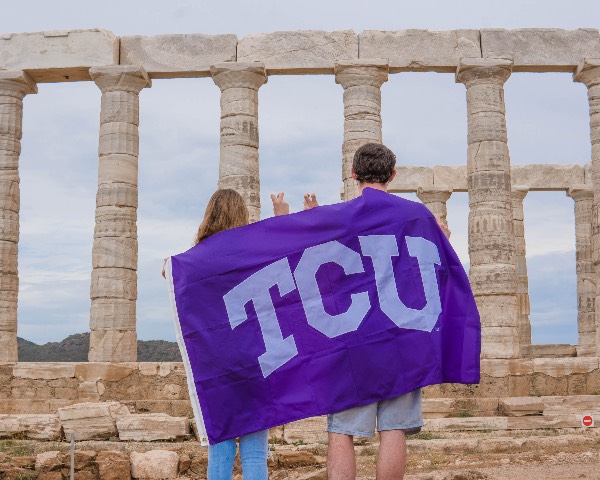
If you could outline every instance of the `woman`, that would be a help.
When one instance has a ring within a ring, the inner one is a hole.
[[[193,244],[198,245],[207,238],[221,231],[249,224],[249,212],[240,194],[230,189],[219,189],[214,193],[209,201],[202,221],[199,227]],[[268,478],[267,458],[268,454],[268,430],[265,430],[245,435],[239,438],[243,480],[264,480]],[[236,439],[232,439],[209,446],[207,480],[232,480],[236,448]],[[165,276],[165,271],[163,266],[163,276]]]

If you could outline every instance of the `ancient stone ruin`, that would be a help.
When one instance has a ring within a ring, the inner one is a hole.
[[[136,363],[136,303],[137,293],[138,113],[140,92],[156,78],[211,77],[221,93],[221,138],[219,186],[237,189],[244,196],[254,221],[259,219],[260,203],[258,94],[270,75],[329,74],[343,89],[344,131],[341,165],[342,199],[355,198],[358,190],[349,173],[354,150],[366,142],[382,142],[381,87],[391,74],[431,71],[451,75],[465,86],[468,117],[468,153],[465,166],[402,166],[391,187],[391,192],[414,192],[437,216],[446,217],[446,203],[453,192],[469,192],[469,235],[470,279],[482,319],[482,380],[479,386],[444,385],[425,388],[424,408],[428,431],[563,428],[581,428],[581,413],[600,415],[600,318],[594,307],[600,299],[600,215],[600,34],[596,29],[487,29],[443,31],[412,30],[396,31],[281,32],[244,36],[203,34],[118,37],[104,30],[78,30],[0,35],[0,363],[0,437],[19,436],[36,439],[60,439],[73,432],[78,440],[88,438],[154,441],[189,438],[191,412],[183,367],[176,363]],[[19,213],[19,159],[24,96],[36,93],[38,82],[94,81],[102,93],[99,140],[98,188],[92,261],[89,363],[19,364],[17,352],[17,325]],[[579,344],[575,345],[532,346],[522,201],[529,192],[560,189],[573,199],[576,230],[576,256]],[[588,90],[592,157],[587,165],[529,165],[510,168],[503,88],[513,72],[568,72]],[[323,418],[286,425],[273,434],[284,443],[300,439],[322,441],[325,429]],[[39,459],[64,465],[57,452],[52,459]]]

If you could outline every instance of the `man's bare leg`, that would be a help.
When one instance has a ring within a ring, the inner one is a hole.
[[[356,469],[353,436],[329,432],[327,466],[328,480],[354,480],[356,476]]]
[[[376,470],[376,480],[402,480],[404,476],[406,461],[406,437],[403,430],[380,431],[380,445]]]

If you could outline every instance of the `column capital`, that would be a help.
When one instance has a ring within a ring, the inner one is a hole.
[[[36,94],[38,90],[35,82],[24,70],[4,70],[0,69],[0,90],[7,90],[18,94],[21,96],[28,94]]]
[[[131,65],[129,66],[117,66],[95,67],[90,68],[89,73],[92,79],[103,93],[115,91],[123,91],[138,94],[144,88],[151,87],[151,80],[144,68],[140,66]]]
[[[438,202],[445,203],[450,197],[453,191],[451,187],[443,187],[418,187],[417,194],[418,198],[425,204],[433,202]]]
[[[340,84],[345,89],[352,86],[369,85],[379,88],[384,83],[388,80],[389,67],[389,63],[387,59],[363,59],[359,60],[346,60],[336,61],[334,69],[336,83]]]
[[[502,58],[461,58],[457,68],[455,78],[457,83],[463,83],[468,87],[474,84],[481,83],[494,83],[499,85],[503,85],[511,75],[513,66],[513,60]]]
[[[268,78],[264,63],[260,62],[224,62],[216,64],[210,66],[210,70],[214,83],[223,91],[229,88],[248,88],[258,90],[263,84],[267,83]]]
[[[523,202],[524,198],[525,198],[529,191],[529,187],[527,186],[513,186],[511,190],[511,198],[514,202],[516,200],[520,202]]]
[[[591,185],[576,185],[569,188],[566,192],[567,196],[571,197],[575,201],[587,199],[593,199],[594,195],[593,189]]]
[[[600,58],[584,58],[578,66],[573,74],[573,81],[584,83],[588,88],[600,84]]]

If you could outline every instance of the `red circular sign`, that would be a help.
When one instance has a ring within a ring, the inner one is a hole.
[[[591,426],[593,422],[593,420],[592,416],[588,415],[582,417],[582,424],[587,427]]]

